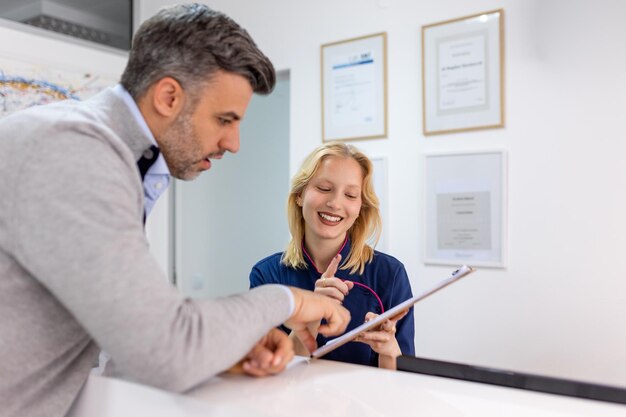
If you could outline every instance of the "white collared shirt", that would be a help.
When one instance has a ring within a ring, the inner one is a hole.
[[[143,180],[144,196],[144,207],[146,216],[148,216],[158,199],[168,187],[171,180],[169,170],[162,154],[159,154],[158,158],[148,170]],[[120,83],[113,88],[113,92],[125,103],[133,117],[150,140],[154,146],[158,146],[156,141],[140,111],[134,100],[127,90],[126,91]]]

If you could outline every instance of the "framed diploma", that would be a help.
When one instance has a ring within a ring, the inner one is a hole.
[[[503,30],[504,10],[501,9],[447,21],[422,26],[422,80],[423,102],[423,135],[431,135],[482,129],[504,127],[504,53]]]
[[[322,101],[322,134],[324,142],[338,140],[356,140],[382,138],[387,136],[386,48],[386,33],[380,33],[347,40],[321,45]]]
[[[425,158],[425,229],[425,263],[432,264],[454,265],[464,263],[474,266],[506,267],[506,154],[502,150],[466,153],[428,154]]]

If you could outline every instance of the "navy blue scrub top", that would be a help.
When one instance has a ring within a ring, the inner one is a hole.
[[[363,323],[367,312],[381,313],[412,297],[412,293],[406,271],[402,263],[390,255],[375,250],[373,260],[366,265],[363,275],[351,274],[346,270],[338,269],[335,277],[356,283],[345,299],[342,305],[351,312],[351,320],[346,331],[349,331]],[[254,266],[250,274],[250,289],[265,284],[282,284],[309,290],[313,290],[315,281],[321,278],[323,271],[319,271],[305,252],[306,269],[294,269],[281,263],[282,253],[278,252],[263,259]],[[374,366],[378,366],[378,354],[367,345],[360,342],[349,342],[324,356],[323,359]],[[414,326],[413,307],[408,314],[397,323],[396,339],[403,354],[414,355]],[[341,251],[342,263],[347,259],[351,248],[350,242],[348,239]],[[328,339],[319,334],[317,340],[318,346],[324,345]]]

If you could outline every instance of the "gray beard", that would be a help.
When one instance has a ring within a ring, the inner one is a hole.
[[[191,112],[185,108],[169,128],[161,135],[160,148],[167,163],[169,169],[172,176],[179,179],[187,181],[192,180],[199,176],[200,172],[193,169],[194,165],[198,163],[202,155],[191,121]]]

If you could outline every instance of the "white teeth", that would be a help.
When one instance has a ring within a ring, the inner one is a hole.
[[[341,219],[341,217],[336,217],[328,215],[323,213],[319,213],[320,217],[328,221],[335,222],[339,222]]]

